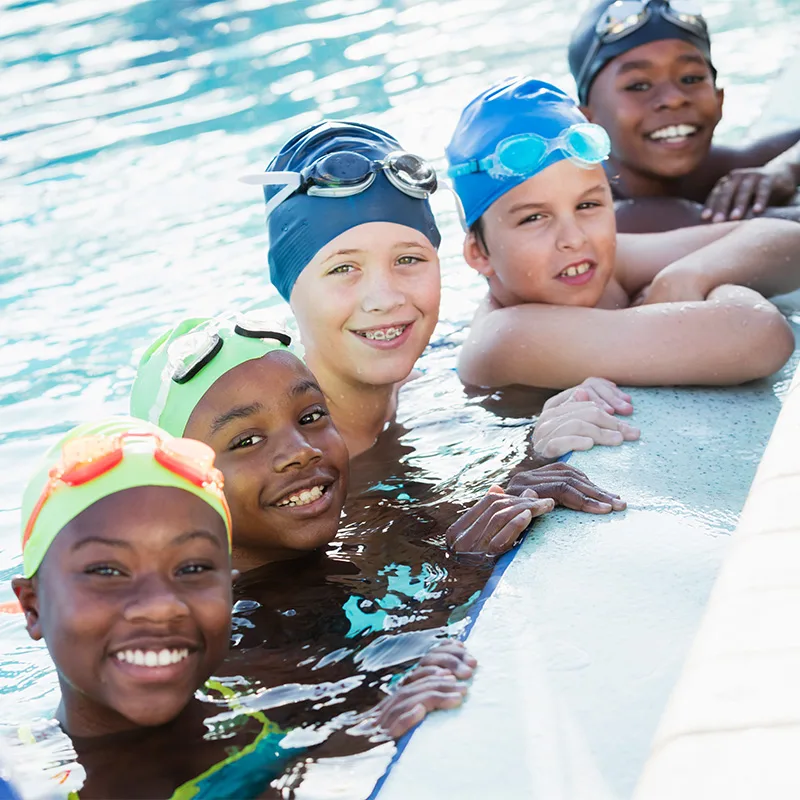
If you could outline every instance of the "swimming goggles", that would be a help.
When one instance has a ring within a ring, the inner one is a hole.
[[[374,161],[359,153],[348,151],[339,151],[322,156],[300,172],[278,171],[245,176],[240,179],[244,183],[259,185],[282,185],[281,189],[267,202],[265,211],[267,219],[274,209],[294,193],[305,193],[312,196],[327,197],[347,197],[363,192],[372,185],[377,174],[382,172],[393,186],[408,196],[419,199],[427,199],[437,188],[437,178],[434,168],[421,157],[402,151],[391,152],[383,159]]]
[[[128,432],[113,436],[92,436],[73,439],[63,445],[60,462],[49,471],[49,479],[31,513],[23,533],[22,548],[24,549],[35,527],[36,522],[43,508],[54,492],[61,486],[77,487],[90,482],[109,472],[122,462],[127,447],[134,443],[145,443],[151,447],[154,460],[167,470],[216,496],[220,501],[225,510],[229,532],[231,528],[230,514],[224,498],[222,473],[213,466],[215,454],[212,448],[202,442],[183,438],[172,438],[166,441],[155,433],[144,432]]]
[[[173,382],[184,385],[197,375],[223,349],[224,341],[219,331],[231,322],[226,319],[213,319],[204,325],[174,340],[167,349],[167,373]],[[260,318],[255,315],[240,315],[233,326],[233,333],[246,338],[265,339],[274,339],[288,348],[291,344],[291,337],[282,326],[276,324],[274,320]]]
[[[699,7],[695,0],[660,0],[657,5],[655,0],[617,0],[606,9],[595,26],[595,38],[584,60],[576,79],[577,86],[581,88],[586,73],[590,68],[602,46],[624,38],[645,25],[651,18],[653,13],[658,13],[669,22],[693,33],[701,38],[708,38],[708,29]]]
[[[494,177],[530,176],[536,173],[551,152],[561,149],[570,160],[584,167],[595,165],[607,159],[610,152],[610,141],[605,129],[593,123],[577,123],[562,131],[556,138],[547,139],[536,133],[524,133],[505,138],[498,143],[493,153],[481,159],[474,159],[452,166],[448,171],[449,176],[458,177],[480,172],[487,172]]]

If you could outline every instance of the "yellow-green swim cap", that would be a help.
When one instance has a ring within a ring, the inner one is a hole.
[[[202,499],[223,517],[228,532],[229,548],[231,536],[230,513],[222,491],[222,474],[213,467],[214,450],[199,442],[176,439],[154,425],[129,417],[111,417],[98,422],[85,423],[71,430],[47,451],[24,491],[22,504],[23,574],[28,579],[35,574],[53,541],[64,526],[103,497],[137,486],[160,486],[180,488]]]

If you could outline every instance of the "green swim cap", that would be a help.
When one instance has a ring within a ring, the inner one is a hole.
[[[155,423],[174,436],[182,436],[193,410],[213,384],[225,374],[246,361],[258,359],[274,350],[289,350],[290,336],[273,320],[260,320],[252,316],[242,316],[237,320],[222,318],[191,318],[182,321],[156,339],[144,353],[139,364],[131,395],[131,415]],[[207,354],[205,364],[197,366],[202,360],[203,353]]]
[[[60,466],[65,445],[79,438],[88,437],[111,440],[124,434],[141,433],[156,436],[168,446],[174,438],[154,425],[129,417],[113,417],[97,422],[85,423],[71,430],[47,451],[24,491],[21,518],[22,523],[23,577],[30,578],[36,573],[47,551],[61,529],[82,512],[104,497],[131,488],[142,486],[161,486],[178,488],[193,494],[206,502],[224,518],[228,533],[229,547],[231,534],[229,512],[222,490],[222,476],[217,470],[209,471],[209,481],[201,487],[156,461],[152,446],[142,446],[135,438],[125,442],[121,461],[107,471],[75,487],[58,481],[41,507],[26,542],[25,534],[29,521],[49,483],[51,470]],[[208,463],[213,464],[213,450],[206,448]],[[200,449],[205,448],[201,443],[191,442]],[[193,462],[193,466],[200,468],[199,462]]]

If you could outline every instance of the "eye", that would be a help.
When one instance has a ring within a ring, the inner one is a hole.
[[[255,434],[245,434],[234,438],[228,449],[233,450],[247,448],[254,446],[265,440],[266,437]]]
[[[526,217],[520,221],[520,225],[527,223],[534,223],[544,219],[544,215],[540,213],[535,213]]]
[[[601,203],[597,201],[585,201],[577,205],[577,210],[586,210],[601,207]]]
[[[329,413],[325,408],[319,407],[308,412],[301,416],[299,421],[301,425],[313,424],[323,418],[329,416]]]
[[[214,570],[215,568],[212,564],[204,563],[190,563],[179,568],[176,572],[177,576],[192,575],[200,575]]]
[[[397,260],[397,264],[402,265],[411,265],[424,262],[428,260],[420,256],[412,255],[406,255],[400,256]]]
[[[706,75],[686,75],[681,78],[681,82],[687,85],[691,85],[704,82],[708,79]]]
[[[84,574],[91,575],[96,575],[102,577],[122,577],[123,573],[119,568],[106,564],[88,565],[84,570]]]
[[[347,274],[355,271],[355,266],[351,264],[342,264],[336,266],[329,270],[326,274],[331,275],[338,274],[336,275]]]
[[[652,88],[652,84],[646,81],[636,81],[636,82],[629,84],[625,87],[625,91],[632,92],[643,92],[648,90]]]

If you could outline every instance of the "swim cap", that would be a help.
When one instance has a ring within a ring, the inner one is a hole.
[[[438,249],[441,239],[428,201],[409,196],[391,184],[381,170],[365,191],[343,197],[323,197],[300,193],[292,194],[270,214],[268,221],[270,280],[287,303],[299,275],[322,247],[342,233],[361,224],[372,222],[389,222],[407,226],[420,232]],[[390,153],[403,149],[395,139],[379,129],[360,123],[325,121],[304,130],[292,138],[268,165],[267,172],[282,171],[300,172],[324,156],[334,152],[349,151],[380,161]],[[266,185],[263,190],[266,202],[280,190],[280,186]]]
[[[182,436],[192,412],[205,394],[218,379],[244,362],[260,358],[273,350],[288,350],[287,344],[275,338],[264,338],[236,333],[233,321],[222,318],[191,318],[182,321],[156,339],[144,353],[140,361],[131,394],[131,415],[157,424],[173,436]],[[205,334],[219,336],[222,342],[220,350],[189,380],[179,383],[173,380],[175,355],[198,342],[201,348]]]
[[[679,39],[695,46],[707,62],[715,78],[717,73],[711,61],[710,39],[707,33],[694,32],[671,21],[660,13],[651,12],[646,22],[638,28],[612,42],[602,43],[581,77],[581,72],[585,60],[597,37],[596,27],[604,12],[617,0],[599,0],[584,13],[573,32],[568,49],[568,57],[571,74],[576,81],[582,77],[577,89],[580,104],[586,105],[592,83],[602,69],[612,60],[636,47],[656,41],[668,39]],[[665,0],[650,0],[649,5],[657,11],[659,4],[670,6]]]
[[[74,487],[59,481],[42,506],[27,541],[23,541],[23,576],[29,578],[35,574],[57,534],[72,520],[85,510],[106,496],[131,488],[142,486],[162,486],[182,489],[202,499],[224,518],[230,546],[231,533],[227,505],[221,491],[221,472],[216,489],[212,484],[202,487],[163,466],[154,459],[152,448],[142,449],[132,445],[126,447],[121,461],[117,465],[95,478]],[[63,447],[71,441],[83,437],[97,437],[112,438],[125,433],[138,432],[153,434],[168,443],[172,437],[154,425],[129,417],[113,417],[97,422],[84,423],[71,430],[47,451],[25,489],[23,496],[21,517],[23,537],[28,523],[50,479],[50,471],[61,463]]]
[[[473,99],[463,111],[446,151],[450,167],[473,160],[478,161],[491,155],[501,141],[511,136],[528,133],[537,134],[547,140],[555,139],[570,126],[588,122],[575,103],[565,92],[550,84],[527,77],[514,77],[492,86]],[[453,176],[454,188],[462,204],[467,225],[471,225],[501,196],[526,180],[551,165],[569,157],[563,149],[554,149],[547,156],[533,173],[521,175],[495,175],[488,171],[479,171]]]

